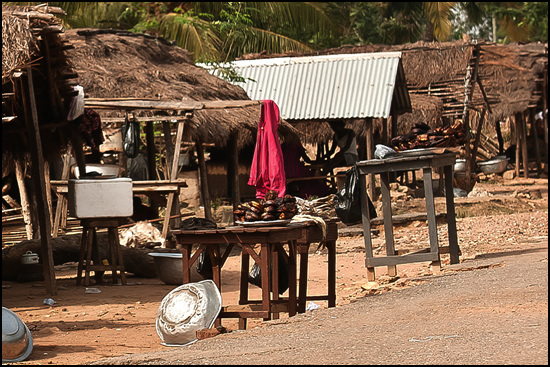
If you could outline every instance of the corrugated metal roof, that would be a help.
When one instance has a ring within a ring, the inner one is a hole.
[[[374,53],[296,57],[233,61],[230,65],[246,82],[233,82],[245,90],[251,99],[256,100],[272,99],[279,106],[281,117],[286,120],[344,119],[389,117],[393,98],[398,112],[403,112],[411,109],[410,101],[401,60],[401,52]],[[219,76],[218,72],[212,70],[213,74]]]

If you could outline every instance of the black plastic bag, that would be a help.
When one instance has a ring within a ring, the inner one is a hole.
[[[336,194],[335,200],[336,204],[335,210],[337,215],[344,224],[349,225],[359,224],[362,220],[360,196],[360,185],[359,181],[360,177],[357,166],[354,165],[351,169],[346,172],[346,181],[344,187],[339,191]],[[368,206],[369,207],[370,220],[377,217],[376,210],[370,198],[367,193]]]
[[[140,138],[140,129],[139,122],[135,120],[135,116],[131,119],[128,118],[128,114],[126,114],[125,120],[125,124],[122,130],[122,134],[123,148],[124,152],[128,158],[136,158],[139,152]]]
[[[289,271],[287,262],[282,254],[278,252],[278,277],[279,295],[281,295],[287,290],[289,286],[288,271]],[[261,288],[261,269],[259,265],[255,263],[250,271],[248,280],[250,284],[252,284]],[[271,271],[271,264],[270,269]]]
[[[213,279],[213,269],[210,257],[206,250],[205,250],[200,253],[198,258],[197,261],[196,269],[199,274],[205,279]]]

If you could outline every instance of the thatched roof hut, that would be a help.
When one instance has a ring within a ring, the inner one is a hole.
[[[148,35],[116,30],[82,29],[74,29],[65,31],[66,40],[75,48],[67,53],[75,72],[79,75],[78,81],[83,87],[87,98],[111,98],[115,97],[156,99],[164,101],[215,101],[250,100],[243,89],[211,75],[205,70],[194,65],[187,51],[161,38]],[[206,143],[212,143],[219,147],[225,147],[232,132],[239,131],[239,147],[254,143],[260,114],[260,105],[255,106],[217,109],[201,109],[193,112],[192,124],[186,124],[184,132],[184,140],[193,141],[198,138]],[[279,129],[279,134],[283,140],[297,138],[297,132],[291,125],[283,122]],[[117,111],[101,112],[101,116],[123,116]],[[136,116],[145,116],[151,112],[139,111]],[[157,110],[156,114],[163,113]]]
[[[32,66],[35,94],[40,97],[36,99],[39,125],[42,138],[44,154],[46,158],[56,154],[65,144],[63,135],[68,127],[65,123],[68,104],[73,93],[70,83],[71,71],[65,56],[66,45],[60,37],[62,32],[61,21],[53,15],[63,10],[46,6],[24,7],[2,5],[2,89],[3,99],[2,114],[3,118],[2,133],[2,154],[12,154],[18,156],[28,152],[30,147],[21,132],[26,131],[24,107],[21,98],[23,73],[28,66]]]
[[[487,118],[490,127],[494,122],[524,111],[528,106],[542,108],[543,73],[547,73],[548,54],[547,45],[536,43],[522,45],[518,44],[498,45],[493,43],[483,42],[476,43],[463,41],[431,43],[421,41],[412,44],[396,45],[376,45],[344,46],[315,52],[309,54],[293,53],[269,55],[261,54],[246,54],[242,59],[266,58],[380,52],[401,51],[403,65],[413,109],[412,113],[405,113],[399,117],[397,134],[407,133],[412,125],[417,122],[427,122],[432,128],[443,125],[447,119],[463,118],[466,74],[474,69],[474,48],[480,49],[479,77],[487,98],[483,96],[478,85],[474,85],[473,97],[467,106],[473,110],[480,110],[488,101],[493,112]]]

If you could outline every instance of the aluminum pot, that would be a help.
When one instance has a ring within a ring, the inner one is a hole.
[[[27,251],[26,253],[22,255],[21,259],[21,263],[25,265],[36,264],[40,263],[39,262],[39,258],[38,254],[34,253],[30,252],[32,251]]]

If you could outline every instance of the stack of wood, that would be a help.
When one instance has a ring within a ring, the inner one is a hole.
[[[464,134],[462,122],[458,119],[452,126],[444,127],[439,127],[435,129],[431,129],[430,126],[425,123],[420,122],[414,124],[409,134],[394,137],[391,141],[392,148],[397,151],[402,151],[412,149],[435,147],[454,147],[459,146],[465,143],[466,139]]]

